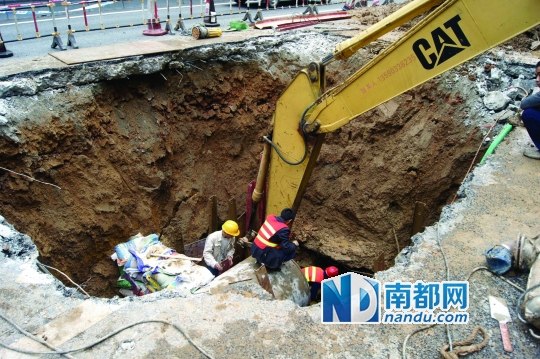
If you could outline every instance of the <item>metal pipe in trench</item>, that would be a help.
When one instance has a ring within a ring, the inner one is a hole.
[[[270,150],[270,145],[266,142],[264,143],[263,152],[261,158],[259,169],[256,181],[256,186],[252,194],[252,199],[254,203],[258,203],[261,200],[264,189],[266,174],[268,167],[269,158]]]

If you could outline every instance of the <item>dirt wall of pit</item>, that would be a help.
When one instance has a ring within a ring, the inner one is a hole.
[[[64,271],[96,295],[113,295],[117,270],[109,258],[115,245],[138,233],[159,233],[165,244],[177,249],[208,234],[208,198],[214,194],[218,200],[220,217],[225,218],[228,199],[236,199],[241,213],[247,183],[256,177],[262,135],[269,133],[272,113],[278,96],[299,68],[327,54],[342,37],[314,34],[309,37],[298,35],[256,39],[238,45],[232,44],[198,48],[184,53],[81,65],[67,69],[22,74],[4,79],[2,106],[4,123],[0,140],[1,166],[55,185],[60,189],[3,171],[0,175],[2,214],[21,231],[30,235],[36,243],[43,261]],[[328,136],[296,221],[294,232],[305,248],[335,259],[349,268],[377,271],[391,266],[394,257],[409,241],[415,207],[421,202],[427,210],[424,225],[436,219],[441,207],[451,200],[472,161],[482,135],[477,118],[468,115],[473,102],[466,100],[476,85],[464,72],[463,77],[451,73],[417,88],[382,105]],[[368,47],[344,64],[335,64],[328,68],[330,86],[336,84],[374,55]]]

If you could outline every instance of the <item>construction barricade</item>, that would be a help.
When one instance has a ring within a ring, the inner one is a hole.
[[[75,1],[51,0],[49,1],[12,4],[0,6],[0,16],[6,16],[2,27],[3,45],[14,42],[40,38],[52,37],[51,48],[61,50],[78,47],[76,35],[86,32],[142,26],[144,35],[159,35],[172,34],[171,13],[179,15],[174,29],[187,36],[192,33],[186,29],[184,21],[191,20],[204,20],[204,27],[216,21],[216,17],[239,14],[235,20],[248,20],[252,22],[263,20],[265,11],[287,8],[305,8],[309,5],[313,8],[314,4],[323,5],[331,0],[317,0],[317,2],[308,4],[308,0],[294,0],[286,2],[282,0],[215,0],[215,7],[208,13],[208,0],[93,0]],[[254,8],[256,12],[253,17],[250,13]],[[67,39],[66,46],[62,40],[63,37]],[[200,25],[200,22],[195,22],[192,26]],[[333,5],[339,1],[332,0]],[[338,0],[344,4],[345,0]]]

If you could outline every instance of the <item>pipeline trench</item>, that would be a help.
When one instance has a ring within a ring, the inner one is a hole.
[[[7,121],[0,128],[0,166],[46,183],[37,182],[8,171],[0,171],[1,214],[21,232],[28,234],[39,249],[39,260],[66,273],[92,295],[102,297],[116,296],[117,267],[110,258],[114,246],[135,234],[158,233],[162,242],[178,251],[209,234],[208,207],[209,197],[216,196],[219,218],[225,220],[230,199],[236,200],[238,216],[243,212],[247,184],[256,177],[263,136],[271,131],[271,120],[276,100],[299,68],[331,49],[340,38],[326,34],[315,34],[309,39],[295,35],[194,49],[179,53],[75,66],[68,71],[54,70],[38,73],[27,72],[4,80],[13,86],[3,94],[2,112]],[[455,199],[457,191],[475,157],[484,135],[486,120],[478,116],[476,84],[471,75],[473,65],[466,65],[416,88],[372,110],[327,137],[292,231],[301,244],[300,265],[334,263],[342,269],[372,273],[391,267],[395,256],[410,243],[410,237],[438,219],[442,207]],[[343,64],[328,67],[328,84],[333,87],[364,63],[384,44],[376,43]]]

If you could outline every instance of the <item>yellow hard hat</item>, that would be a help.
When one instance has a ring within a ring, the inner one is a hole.
[[[238,224],[234,221],[230,220],[227,220],[222,226],[222,230],[226,233],[232,236],[236,237],[240,235],[240,232]]]

